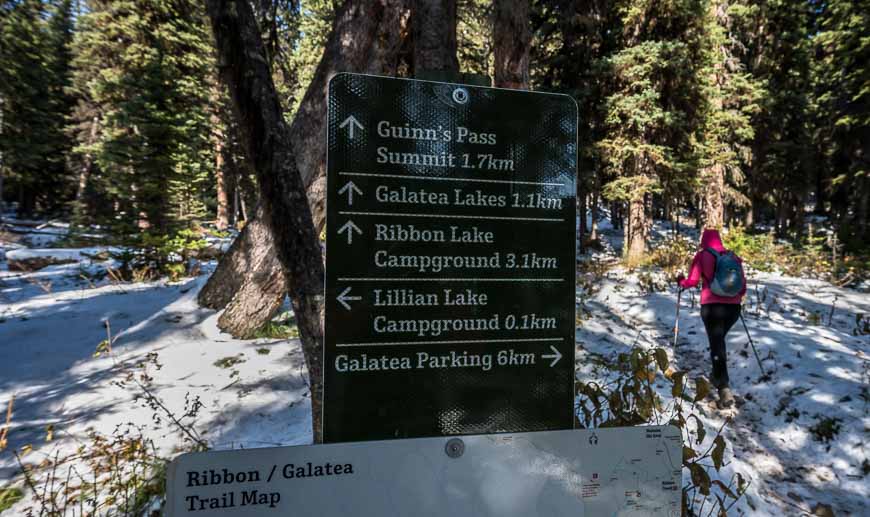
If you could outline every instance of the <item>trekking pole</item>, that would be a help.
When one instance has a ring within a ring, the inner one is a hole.
[[[675,322],[674,327],[674,347],[676,349],[679,331],[680,300],[683,290],[681,286],[678,291]]]
[[[746,323],[741,310],[740,318],[743,325],[748,338],[750,344],[752,348],[756,359],[759,365],[761,371],[763,375],[767,375],[767,374],[763,366],[754,343],[748,330],[747,324]]]

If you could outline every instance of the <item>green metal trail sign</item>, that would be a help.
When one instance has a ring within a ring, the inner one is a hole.
[[[573,423],[577,105],[567,96],[340,73],[329,84],[328,102],[326,315],[324,365],[324,437],[327,442],[572,428]]]

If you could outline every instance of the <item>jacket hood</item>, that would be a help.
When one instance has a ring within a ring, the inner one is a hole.
[[[725,249],[722,243],[719,231],[715,229],[705,229],[702,235],[700,247],[703,250],[709,248],[711,248],[717,251],[724,251]]]

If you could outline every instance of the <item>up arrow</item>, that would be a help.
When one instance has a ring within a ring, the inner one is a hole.
[[[348,128],[349,138],[354,140],[354,128],[356,127],[362,130],[363,126],[359,122],[353,115],[349,115],[340,125],[339,128],[342,129],[346,127]]]
[[[351,291],[351,287],[347,287],[342,293],[340,293],[337,299],[347,310],[351,310],[351,306],[346,302],[356,300],[360,300],[363,298],[360,296],[348,296],[349,292]]]
[[[352,206],[353,200],[353,196],[354,190],[357,194],[361,195],[364,193],[351,181],[350,181],[338,191],[339,194],[343,194],[346,192],[348,196],[348,204]]]
[[[362,236],[362,231],[349,219],[343,226],[339,228],[338,233],[340,234],[346,232],[347,234],[347,242],[349,245],[352,244],[352,238],[354,231]]]
[[[553,352],[553,354],[542,354],[541,357],[543,359],[553,359],[550,365],[552,368],[562,357],[562,355],[554,346],[550,345],[550,348]]]

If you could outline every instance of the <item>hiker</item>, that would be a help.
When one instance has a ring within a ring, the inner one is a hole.
[[[732,406],[735,401],[730,389],[727,367],[726,335],[740,317],[741,301],[746,291],[746,282],[741,259],[723,247],[718,229],[704,229],[699,249],[694,257],[688,279],[682,273],[676,278],[681,289],[688,289],[697,286],[699,281],[703,280],[701,296],[701,317],[708,335],[712,365],[712,383],[718,390],[720,407],[725,408]]]

